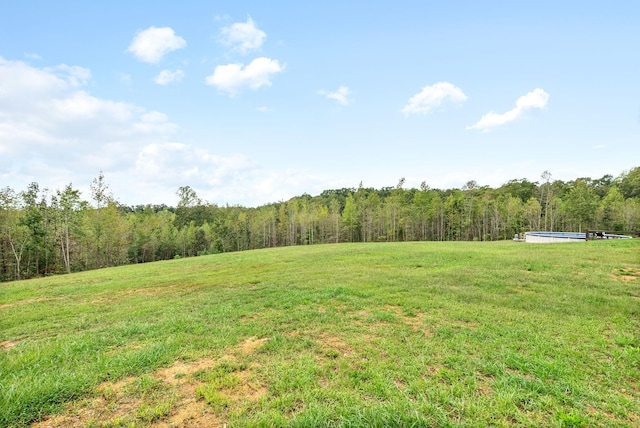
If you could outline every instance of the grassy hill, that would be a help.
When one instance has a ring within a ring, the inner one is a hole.
[[[0,426],[149,426],[479,426],[639,426],[640,414],[640,239],[628,241],[538,245],[511,243],[419,243],[318,245],[224,254],[94,271],[0,285]]]

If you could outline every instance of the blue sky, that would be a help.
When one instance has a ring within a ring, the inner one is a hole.
[[[210,203],[254,206],[331,188],[395,186],[403,176],[407,187],[418,187],[422,181],[435,188],[462,187],[468,180],[495,187],[517,177],[537,181],[544,170],[561,180],[621,173],[640,164],[640,3],[635,1],[441,2],[413,1],[324,2],[250,1],[123,2],[0,0],[0,186],[23,190],[32,180],[55,191],[71,181],[89,199],[89,182],[102,171],[118,201],[128,204],[163,203],[175,206],[177,187],[188,185]]]

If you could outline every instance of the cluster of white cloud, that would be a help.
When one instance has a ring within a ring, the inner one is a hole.
[[[255,24],[253,20],[249,17],[246,23],[239,22],[223,28],[221,31],[221,36],[220,40],[222,44],[229,46],[234,50],[242,54],[246,54],[250,51],[260,48],[267,36],[265,32],[259,29]]]
[[[175,200],[175,189],[189,183],[200,196],[213,202],[226,201],[251,205],[270,202],[304,192],[318,184],[317,178],[300,171],[277,172],[265,171],[256,163],[242,155],[218,156],[207,149],[174,141],[180,128],[161,112],[147,110],[137,105],[98,98],[85,91],[91,80],[91,71],[85,68],[63,65],[47,68],[38,68],[20,61],[9,61],[0,57],[0,182],[19,190],[27,183],[47,177],[46,183],[39,183],[56,190],[71,182],[87,196],[87,186],[102,169],[114,193],[122,203],[170,203]]]
[[[266,86],[271,86],[271,80],[272,76],[283,71],[286,67],[276,59],[265,57],[261,57],[253,59],[249,64],[237,63],[232,63],[216,66],[212,74],[206,77],[205,81],[207,85],[215,87],[231,96],[235,95],[244,88],[256,89]],[[245,55],[252,51],[260,48],[267,36],[265,32],[259,29],[249,16],[246,23],[235,23],[221,30],[221,43],[226,46],[230,46],[231,50]]]
[[[252,62],[245,66],[243,64],[235,63],[217,66],[212,75],[206,77],[206,83],[228,93],[230,95],[234,95],[240,90],[245,87],[253,89],[271,85],[270,76],[281,71],[285,68],[276,60],[265,57],[260,57],[253,60]]]
[[[231,96],[235,95],[244,88],[255,89],[265,86],[270,86],[272,76],[283,71],[285,66],[275,59],[260,57],[255,59],[246,65],[241,63],[232,63],[216,66],[212,75],[205,77],[205,84],[215,87]],[[152,64],[158,64],[168,53],[187,47],[187,42],[170,27],[151,27],[138,31],[134,37],[127,51],[141,61]],[[267,37],[266,33],[258,27],[250,16],[246,22],[237,22],[221,29],[219,41],[222,45],[229,47],[232,52],[238,52],[243,55],[260,48]],[[172,70],[164,69],[153,79],[157,85],[166,85],[181,81],[185,75],[184,71],[180,69]]]
[[[246,156],[238,154],[226,157],[215,155],[204,149],[175,142],[167,142],[147,145],[140,151],[135,164],[135,174],[144,189],[145,194],[162,195],[168,187],[175,189],[186,182],[197,192],[200,197],[211,202],[228,201],[240,202],[250,206],[259,203],[268,203],[289,198],[293,195],[302,193],[313,187],[319,187],[319,178],[298,170],[278,171],[266,171]],[[163,199],[158,199],[157,203],[169,201],[173,195],[165,195]]]
[[[148,142],[166,138],[176,132],[178,126],[168,121],[166,116],[158,112],[149,111],[131,104],[96,98],[84,90],[91,76],[90,71],[84,68],[63,65],[51,68],[36,68],[22,62],[0,59],[0,154],[29,157],[25,164],[12,164],[16,174],[29,173],[29,163],[36,159],[49,159],[64,175],[77,171],[82,171],[89,165],[96,169],[105,168],[122,162],[125,157],[138,147]],[[105,155],[109,148],[118,148],[117,155]]]
[[[134,37],[127,51],[139,60],[151,64],[158,64],[168,53],[187,47],[186,40],[176,34],[172,28],[168,27],[156,27],[152,26],[146,29],[138,31]],[[179,82],[184,76],[184,72],[179,69],[175,71],[164,69],[154,78],[154,82],[159,85],[166,85],[173,82]]]
[[[212,74],[205,77],[205,83],[216,88],[230,96],[234,96],[247,87],[254,90],[267,86],[271,86],[273,76],[284,71],[286,66],[275,59],[264,57],[257,57],[247,64],[235,62],[216,66]],[[157,65],[168,53],[187,47],[187,42],[170,27],[152,27],[137,32],[127,50],[141,61]],[[246,22],[236,22],[221,29],[218,41],[223,45],[229,47],[232,52],[237,52],[244,55],[261,48],[268,35],[256,25],[252,18],[248,17]],[[318,90],[319,94],[336,101],[340,105],[346,106],[354,102],[351,97],[352,91],[346,86],[341,86],[335,91]],[[163,69],[153,80],[159,86],[181,81],[185,75],[184,71],[179,69],[175,70]],[[409,113],[411,108],[423,108],[426,101],[422,100],[423,106],[409,107],[405,113]]]
[[[511,110],[501,114],[493,112],[490,112],[482,116],[480,120],[475,124],[466,128],[468,129],[477,129],[486,132],[496,127],[513,121],[520,117],[529,110],[534,109],[542,109],[546,107],[550,95],[542,89],[537,88],[516,100],[516,106]]]
[[[467,97],[460,88],[448,82],[439,82],[430,86],[426,86],[417,94],[411,97],[405,107],[401,110],[405,115],[414,114],[427,114],[446,103],[460,104],[467,100]],[[537,88],[517,99],[515,107],[511,110],[502,114],[490,112],[482,116],[480,120],[474,125],[465,127],[469,130],[476,129],[486,132],[494,128],[513,121],[524,115],[528,111],[532,109],[542,109],[546,107],[550,95],[542,89]]]
[[[348,87],[344,86],[340,86],[337,90],[332,92],[323,90],[318,91],[319,94],[326,96],[327,99],[333,99],[341,105],[346,106],[352,103],[354,101],[349,97],[352,92]]]
[[[463,103],[467,98],[460,88],[448,82],[439,82],[430,86],[426,86],[417,94],[410,98],[408,104],[401,110],[405,115],[414,114],[425,114],[429,113],[434,109],[440,107],[443,103],[448,102],[455,104]]]
[[[163,27],[159,28],[152,26],[147,29],[137,32],[127,51],[132,53],[138,59],[145,62],[154,64],[159,62],[164,56],[170,52],[180,49],[185,48],[187,44],[185,40],[181,37],[176,35],[173,29],[169,27]]]
[[[158,76],[154,80],[154,82],[160,85],[166,85],[173,82],[179,82],[184,76],[184,71],[180,70],[173,71],[165,69],[160,72]]]

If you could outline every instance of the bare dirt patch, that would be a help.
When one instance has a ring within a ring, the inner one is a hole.
[[[242,354],[247,355],[253,353],[257,349],[263,345],[268,339],[264,338],[260,339],[254,336],[247,339],[239,344],[239,348]]]
[[[238,402],[245,400],[252,402],[257,402],[262,397],[267,394],[268,390],[265,386],[252,379],[252,369],[256,367],[256,365],[245,370],[236,373],[239,383],[232,388],[224,390],[227,396],[234,402]]]
[[[407,386],[405,382],[403,380],[399,379],[394,379],[393,382],[396,387],[400,392],[404,392]]]
[[[488,396],[493,394],[493,390],[491,386],[494,380],[494,376],[486,375],[476,371],[476,383],[477,385],[476,390],[478,394]]]
[[[6,341],[0,341],[0,349],[6,349],[4,350],[10,349],[16,346],[21,341],[13,340],[15,341],[8,340]]]
[[[162,368],[152,373],[151,377],[161,382],[158,393],[152,396],[138,396],[134,393],[136,377],[131,377],[115,382],[106,382],[96,387],[93,397],[68,404],[63,415],[53,416],[43,421],[33,424],[33,428],[51,428],[55,427],[68,428],[99,423],[116,426],[193,427],[212,427],[223,426],[221,418],[204,402],[196,398],[195,390],[200,383],[191,376],[201,370],[206,370],[214,365],[214,360],[203,359],[191,362],[178,361],[170,367]],[[144,409],[162,409],[161,405],[167,408],[156,417],[148,415],[149,411]]]
[[[411,316],[403,315],[402,318],[403,322],[414,330],[419,330],[423,325],[423,319],[424,315],[423,313],[419,313],[415,316]]]
[[[353,348],[346,342],[342,339],[338,337],[327,334],[322,334],[317,341],[318,344],[322,346],[325,351],[333,351],[337,352],[340,356],[349,356],[353,354]]]
[[[256,313],[250,315],[244,316],[240,318],[240,322],[244,324],[247,323],[256,321],[260,319],[260,315]]]
[[[132,383],[134,378],[129,378],[116,382],[107,382],[96,387],[94,397],[67,404],[64,414],[52,416],[42,421],[32,424],[33,428],[70,428],[80,426],[84,426],[96,421],[119,421],[134,413],[139,401],[125,395],[126,386]]]
[[[477,388],[477,390],[478,394],[483,395],[492,395],[493,393],[491,387],[485,384],[480,384]]]
[[[640,268],[634,267],[626,267],[614,269],[610,276],[615,279],[620,281],[627,282],[637,281],[640,277]]]
[[[214,369],[216,365],[226,362],[234,362],[252,353],[266,342],[267,338],[250,337],[233,348],[229,353],[218,359],[207,358],[194,361],[176,361],[172,366],[161,368],[147,375],[127,378],[116,382],[105,382],[96,387],[91,397],[73,402],[67,404],[63,413],[32,424],[32,428],[67,428],[97,424],[106,424],[110,426],[196,427],[225,427],[226,412],[217,412],[204,400],[198,398],[197,389],[206,383],[206,379],[197,375]],[[225,396],[233,408],[240,407],[245,403],[255,403],[268,392],[267,388],[254,378],[253,371],[259,366],[255,363],[233,373],[236,380],[232,386],[221,388],[219,392]],[[144,377],[153,385],[141,392],[140,381]],[[9,346],[9,342],[2,342],[2,347]]]
[[[416,332],[422,331],[426,336],[431,336],[435,333],[430,329],[425,324],[426,313],[420,312],[414,315],[407,315],[401,307],[389,305],[383,306],[383,310],[393,313],[401,318],[402,322]]]
[[[203,359],[196,361],[190,362],[176,361],[172,366],[165,368],[161,368],[154,373],[154,377],[159,379],[166,383],[173,385],[177,385],[184,386],[189,376],[199,371],[211,368],[215,362],[211,359]]]

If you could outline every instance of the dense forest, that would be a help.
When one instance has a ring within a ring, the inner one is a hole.
[[[548,170],[543,173],[539,182],[514,179],[495,189],[470,181],[460,189],[432,189],[425,182],[418,188],[404,189],[404,178],[396,186],[377,189],[362,187],[327,190],[317,196],[303,195],[284,201],[253,208],[237,206],[220,206],[202,201],[190,186],[180,187],[176,192],[178,203],[174,208],[164,205],[126,206],[118,203],[111,193],[102,173],[91,183],[91,199],[86,201],[71,184],[54,192],[43,189],[35,182],[20,192],[8,187],[0,189],[0,281],[6,281],[127,264],[269,247],[342,242],[492,240],[512,239],[514,234],[532,230],[579,231],[590,229],[625,232],[640,230],[640,166],[615,177],[606,175],[598,179],[580,178],[567,182],[553,179]]]

